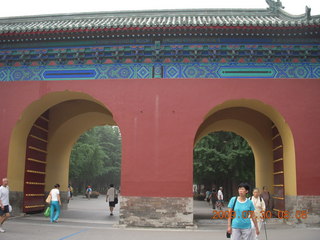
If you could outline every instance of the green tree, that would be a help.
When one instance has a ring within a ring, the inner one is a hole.
[[[119,186],[120,182],[121,156],[121,136],[118,127],[108,126],[104,126],[102,127],[97,127],[93,128],[81,135],[76,143],[73,147],[70,158],[69,178],[74,188],[79,192],[83,192],[87,185],[92,185],[95,191],[96,190],[104,192],[108,184],[113,183]]]
[[[232,186],[237,183],[242,182],[247,182],[253,185],[255,176],[254,173],[254,157],[251,148],[245,139],[231,132],[217,132],[215,133],[211,133],[201,139],[196,145],[194,149],[194,184],[203,185],[210,189],[212,185],[221,186],[225,186],[228,190],[230,195],[232,191]]]

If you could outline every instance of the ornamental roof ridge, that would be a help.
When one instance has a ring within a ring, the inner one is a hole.
[[[73,20],[74,19],[106,18],[111,17],[151,17],[174,16],[201,16],[205,15],[216,16],[245,16],[252,15],[256,16],[267,15],[271,15],[281,17],[285,17],[293,20],[306,18],[306,13],[298,15],[294,15],[287,12],[281,9],[276,12],[269,8],[266,9],[262,8],[239,8],[235,9],[231,8],[201,8],[197,9],[171,9],[149,10],[141,10],[119,11],[86,12],[78,13],[45,14],[41,15],[20,16],[6,17],[0,17],[0,23],[8,21],[12,22],[27,21],[39,21],[63,19]],[[315,18],[320,17],[320,15],[316,15],[312,16],[310,14],[311,18]]]
[[[220,8],[216,9],[210,8],[207,9],[174,9],[142,10],[120,11],[110,11],[94,12],[72,13],[52,14],[36,15],[26,16],[0,17],[0,24],[7,21],[11,22],[34,21],[57,20],[57,19],[61,20],[61,18],[65,20],[98,18],[121,17],[154,17],[177,16],[199,16],[208,15],[213,16],[217,15],[222,16],[222,15],[243,16],[252,15],[259,16],[258,12],[263,15],[276,15],[266,9],[249,9],[241,8],[237,9],[227,8]]]
[[[296,15],[291,14],[283,10],[285,8],[282,4],[281,0],[266,0],[267,5],[268,3],[269,8],[266,8],[273,13],[277,14],[282,17],[288,19],[286,20],[301,19],[305,19],[309,20],[312,18],[319,18],[320,16],[320,15],[311,16],[311,8],[307,6],[305,8],[305,12],[304,14]]]

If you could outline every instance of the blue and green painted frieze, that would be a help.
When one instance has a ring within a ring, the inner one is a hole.
[[[0,67],[0,81],[4,82],[19,81],[40,81],[63,80],[79,80],[102,79],[140,79],[163,78],[171,79],[176,78],[265,78],[320,78],[320,64],[304,63],[251,63],[247,64],[239,63],[128,63],[122,64],[102,64],[80,65],[32,66],[22,66]]]

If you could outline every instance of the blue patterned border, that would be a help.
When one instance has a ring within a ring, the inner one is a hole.
[[[265,64],[253,63],[246,64],[240,63],[227,63],[229,64],[220,63],[135,63],[130,64],[105,64],[83,65],[40,66],[0,67],[0,81],[41,81],[60,80],[103,79],[130,79],[167,78],[256,78],[320,78],[320,64],[302,63],[263,63]],[[82,78],[77,76],[66,78],[56,78],[48,77],[48,72],[52,72],[61,73],[68,71],[73,72],[80,72],[84,70],[91,71],[90,77]],[[235,71],[239,70],[248,69],[250,72],[239,74],[227,74],[226,69],[231,69]],[[257,69],[266,69],[270,72],[264,75]]]

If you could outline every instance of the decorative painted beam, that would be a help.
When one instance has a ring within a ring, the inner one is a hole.
[[[141,79],[164,78],[170,79],[173,78],[197,78],[201,79],[220,78],[294,78],[320,78],[320,65],[309,63],[129,63],[125,64],[102,64],[80,65],[36,66],[0,67],[0,81],[41,81],[64,80],[117,79]]]

